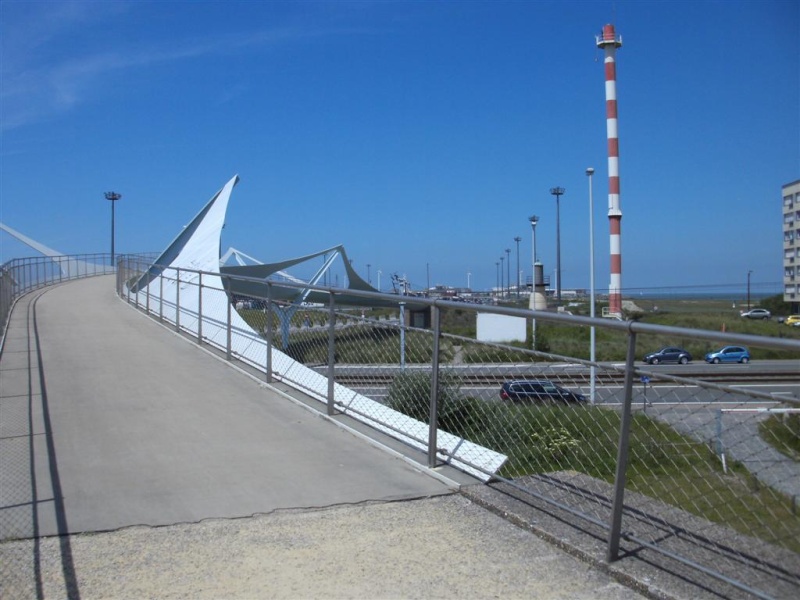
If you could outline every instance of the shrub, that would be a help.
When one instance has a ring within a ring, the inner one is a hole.
[[[387,403],[389,407],[424,423],[429,423],[431,384],[430,372],[417,372],[402,373],[394,377],[388,393]],[[481,421],[477,413],[480,403],[460,396],[455,379],[443,373],[439,376],[438,397],[438,427],[455,434],[470,429]]]

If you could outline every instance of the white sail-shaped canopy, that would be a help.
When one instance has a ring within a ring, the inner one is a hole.
[[[267,341],[249,326],[230,305],[231,301],[220,277],[221,235],[231,192],[240,179],[235,175],[220,191],[216,193],[143,275],[127,289],[129,293],[135,295],[137,306],[145,306],[165,320],[177,324],[178,328],[222,349],[230,347],[232,356],[266,372]],[[428,439],[428,425],[405,415],[335,382],[333,388],[334,401],[342,412],[412,446],[424,451],[428,448],[421,440]],[[445,449],[448,463],[485,481],[506,461],[506,456],[441,430],[437,434],[437,447]],[[273,347],[270,352],[273,378],[299,389],[321,402],[328,402],[328,378]],[[273,271],[286,267],[291,261],[258,266]],[[249,276],[251,267],[241,267]]]

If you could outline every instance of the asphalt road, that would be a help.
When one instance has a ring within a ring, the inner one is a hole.
[[[706,390],[696,386],[690,386],[661,384],[655,387],[648,383],[646,391],[644,384],[638,381],[634,387],[634,402],[646,400],[652,403],[717,405],[722,404],[745,405],[749,404],[761,406],[771,404],[767,399],[747,395],[747,391],[756,391],[760,394],[769,394],[773,396],[772,403],[778,404],[785,400],[790,399],[800,403],[800,384],[777,383],[733,384],[732,386],[744,392],[734,395],[721,393],[715,390]],[[463,385],[458,388],[462,395],[478,398],[489,402],[500,401],[498,385]],[[622,400],[623,386],[615,385],[597,385],[595,404],[612,406],[620,404]],[[349,385],[350,388],[377,401],[386,402],[390,387],[381,383],[380,385]],[[559,381],[562,386],[589,396],[589,385],[573,386],[564,381]]]

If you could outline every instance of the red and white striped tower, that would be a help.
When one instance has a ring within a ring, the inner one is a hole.
[[[622,38],[616,36],[613,24],[608,24],[603,27],[601,35],[596,37],[597,46],[604,49],[605,81],[607,128],[609,191],[608,196],[609,208],[608,212],[610,229],[610,273],[609,296],[609,313],[614,316],[622,316],[621,253],[621,224],[619,166],[618,115],[617,109],[615,53],[617,48],[622,47]]]

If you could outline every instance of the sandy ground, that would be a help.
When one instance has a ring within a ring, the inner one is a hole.
[[[0,597],[9,598],[514,598],[617,599],[642,597],[605,574],[456,494],[412,501],[339,506],[323,509],[281,511],[242,519],[215,520],[162,527],[133,527],[111,532],[39,539],[0,543]]]

